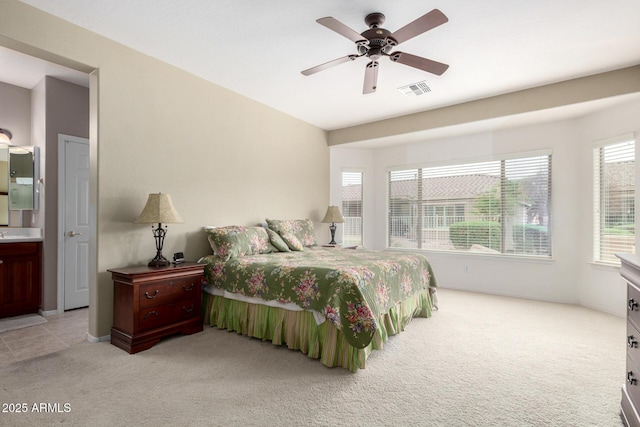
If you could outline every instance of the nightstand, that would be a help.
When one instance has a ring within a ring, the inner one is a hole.
[[[203,330],[201,295],[201,284],[205,265],[189,262],[164,267],[152,267],[144,266],[115,269],[110,270],[114,284],[114,322],[111,332],[111,343],[116,346],[132,354],[148,349],[165,337],[174,334],[192,334]]]
[[[355,250],[359,246],[355,245],[346,245],[348,246],[340,245],[332,245],[326,244],[328,245],[323,245],[321,246],[326,248],[345,249],[350,249]]]

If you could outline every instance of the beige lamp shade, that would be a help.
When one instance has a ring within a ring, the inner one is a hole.
[[[135,221],[136,224],[171,223],[183,223],[183,220],[177,212],[173,204],[169,194],[153,193],[148,196],[146,204],[138,218]]]
[[[329,206],[327,210],[326,214],[323,220],[322,219],[322,223],[344,223],[344,219],[338,207],[339,206]]]

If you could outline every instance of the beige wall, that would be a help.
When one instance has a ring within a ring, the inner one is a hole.
[[[97,280],[90,285],[90,334],[95,338],[109,335],[112,322],[113,287],[107,269],[145,263],[156,253],[149,228],[132,224],[144,205],[148,192],[170,193],[185,224],[170,225],[165,245],[164,255],[183,250],[187,259],[194,260],[210,251],[201,229],[202,225],[253,224],[268,218],[310,218],[319,223],[329,200],[329,151],[324,131],[144,55],[13,0],[0,0],[0,44],[83,70],[99,69],[97,83],[92,89],[92,115],[97,119],[92,123],[91,148],[95,190],[93,210],[97,220],[96,248]]]
[[[0,82],[0,128],[8,129],[12,134],[11,145],[25,146],[30,145],[30,125],[31,117],[30,90],[5,83]]]

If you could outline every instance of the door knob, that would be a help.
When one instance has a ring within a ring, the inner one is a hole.
[[[82,233],[78,233],[72,230],[73,231],[69,231],[68,234],[69,237],[73,237],[77,236],[82,235]]]

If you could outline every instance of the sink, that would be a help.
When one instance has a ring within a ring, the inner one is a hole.
[[[0,228],[0,243],[5,243],[25,241],[42,241],[42,229],[38,228]]]

